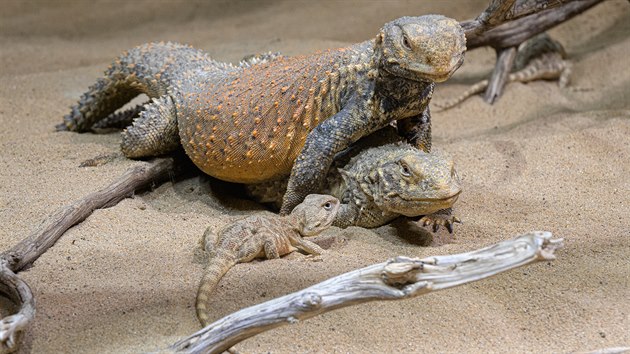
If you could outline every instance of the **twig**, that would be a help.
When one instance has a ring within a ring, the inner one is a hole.
[[[144,188],[153,183],[164,179],[178,171],[173,158],[160,158],[148,162],[144,162],[130,169],[108,186],[58,210],[42,222],[37,229],[11,249],[0,254],[0,288],[20,309],[17,313],[0,320],[0,353],[9,352],[15,350],[19,333],[24,330],[35,314],[35,306],[34,299],[28,285],[15,274],[32,263],[44,253],[71,227],[86,219],[96,209],[111,207],[137,190]]]
[[[23,331],[34,317],[35,313],[35,299],[29,286],[10,269],[9,269],[5,260],[0,260],[0,294],[5,294],[11,301],[20,306],[19,312],[1,319],[0,322],[0,353],[10,353],[16,349]]]
[[[497,26],[504,22],[507,17],[509,12],[513,9],[515,0],[492,0],[486,9],[478,16],[472,20],[465,21],[460,24],[464,30],[467,39],[475,36]]]
[[[461,24],[466,30],[466,26],[474,26],[466,32],[467,44],[467,49],[470,50],[484,46],[490,46],[494,48],[504,48],[517,46],[526,40],[559,24],[564,22],[603,1],[604,0],[575,0],[566,3],[561,6],[547,6],[545,10],[537,12],[533,9],[530,11],[522,11],[529,14],[524,17],[513,16],[511,20],[484,31],[480,32],[476,31],[474,25],[468,25],[469,21],[462,22]],[[553,2],[557,5],[562,2]]]
[[[460,23],[465,30],[467,41],[467,50],[488,46],[494,47],[498,54],[496,64],[485,93],[484,100],[491,105],[502,95],[503,89],[507,81],[513,58],[516,53],[515,48],[528,39],[553,27],[579,14],[604,0],[578,0],[566,2],[561,0],[521,0],[516,2],[512,0],[493,0],[486,10],[474,20],[465,21]]]
[[[222,318],[190,336],[172,345],[170,350],[194,353],[221,353],[241,341],[267,330],[309,318],[339,308],[376,300],[396,300],[414,297],[431,292],[448,288],[489,277],[498,273],[537,261],[556,259],[553,252],[563,245],[561,239],[552,240],[551,232],[530,232],[514,239],[502,242],[489,247],[471,252],[447,256],[438,256],[422,259],[401,257],[343,274],[300,291],[244,309]]]
[[[497,62],[488,84],[488,86],[485,92],[484,101],[492,105],[496,99],[501,96],[509,75],[512,69],[514,61],[517,51],[516,47],[511,47],[509,48],[501,49],[497,50]]]
[[[12,271],[17,272],[33,262],[57,241],[61,235],[71,227],[84,220],[96,209],[111,207],[137,190],[166,177],[174,171],[174,158],[162,158],[141,163],[137,166],[131,168],[116,180],[108,186],[58,210],[42,222],[37,229],[11,249],[2,253],[0,257],[8,262],[8,266]]]

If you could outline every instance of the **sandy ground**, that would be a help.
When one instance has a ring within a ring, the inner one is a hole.
[[[630,68],[630,6],[627,1],[608,1],[552,31],[565,45],[574,66],[571,84],[587,90],[560,89],[552,82],[510,85],[498,105],[487,106],[478,95],[450,112],[434,113],[434,145],[454,155],[465,188],[455,210],[464,221],[452,237],[443,231],[428,240],[425,235],[397,235],[390,225],[371,231],[358,228],[332,229],[343,242],[328,251],[321,262],[308,262],[300,255],[236,266],[222,281],[212,305],[218,318],[238,309],[300,289],[340,273],[400,255],[423,257],[468,251],[532,230],[549,230],[567,241],[556,262],[537,264],[473,284],[411,300],[368,304],[344,309],[257,336],[237,346],[242,352],[309,352],[572,352],[630,345]],[[234,61],[246,54],[278,50],[290,55],[361,41],[373,37],[383,23],[400,16],[440,13],[462,20],[473,17],[485,7],[487,1],[228,1],[200,2],[138,1],[32,2],[4,0],[0,14],[0,251],[29,234],[49,213],[105,185],[137,162],[120,158],[100,167],[80,168],[78,163],[94,156],[118,152],[119,134],[98,135],[54,132],[54,126],[119,52],[147,41],[168,40],[189,43],[222,60]],[[208,224],[217,227],[261,207],[223,192],[224,185],[201,176],[163,185],[94,214],[68,232],[28,270],[21,273],[33,289],[37,299],[38,316],[26,335],[25,349],[36,353],[77,352],[143,352],[162,348],[199,328],[192,305],[203,264],[196,255],[200,236]],[[466,62],[452,80],[439,86],[435,100],[455,95],[491,71],[495,55],[487,48],[468,53]]]

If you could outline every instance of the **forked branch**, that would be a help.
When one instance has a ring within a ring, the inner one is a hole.
[[[134,191],[145,188],[152,183],[160,181],[176,173],[175,160],[171,158],[163,158],[142,163],[128,170],[120,177],[108,186],[58,210],[42,222],[38,228],[11,249],[0,254],[0,291],[16,304],[19,309],[16,314],[0,319],[0,353],[10,352],[16,349],[20,332],[24,330],[35,314],[35,303],[30,289],[26,283],[15,274],[32,263],[44,253],[70,228],[87,218],[94,210],[113,206],[123,199],[133,194]]]
[[[487,9],[475,19],[461,22],[466,34],[468,50],[486,46],[492,46],[497,53],[497,62],[485,93],[485,102],[492,104],[501,96],[509,74],[512,68],[511,63],[517,47],[526,40],[555,26],[581,13],[604,0],[577,0],[573,1],[559,0],[492,0]]]
[[[503,23],[493,23],[493,26],[476,24],[476,20],[465,21],[461,23],[466,33],[468,51],[483,46],[490,46],[494,48],[504,48],[517,46],[526,40],[559,24],[564,22],[598,4],[604,0],[576,0],[574,1],[549,1],[547,6],[542,6],[540,1],[526,1],[517,15],[507,16]],[[479,32],[479,28],[484,29]]]
[[[264,331],[319,315],[339,308],[376,300],[395,300],[404,299],[460,285],[489,277],[501,272],[538,261],[554,260],[554,251],[563,245],[561,239],[552,239],[551,232],[531,232],[479,250],[455,255],[430,257],[422,259],[401,257],[343,274],[320,283],[303,290],[238,311],[223,318],[171,346],[170,350],[192,353],[220,353],[230,348],[237,343]]]

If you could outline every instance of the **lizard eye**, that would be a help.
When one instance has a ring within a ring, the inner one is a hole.
[[[410,50],[412,49],[411,46],[410,42],[407,36],[403,34],[402,41],[403,46],[407,49]]]
[[[411,175],[411,171],[407,164],[403,163],[401,165],[401,172],[403,176],[410,177]]]
[[[330,202],[326,202],[323,207],[324,207],[325,210],[329,210],[332,209],[332,203]]]

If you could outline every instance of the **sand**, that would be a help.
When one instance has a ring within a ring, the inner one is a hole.
[[[422,257],[468,251],[532,230],[549,230],[567,242],[554,262],[537,264],[462,287],[404,301],[372,303],[341,310],[266,333],[241,343],[237,348],[245,353],[351,352],[572,352],[630,345],[630,69],[630,6],[626,0],[608,1],[552,31],[565,45],[574,66],[571,85],[583,90],[561,89],[549,82],[510,85],[497,105],[487,106],[478,95],[451,111],[433,113],[435,146],[452,154],[456,162],[465,189],[454,210],[464,221],[452,235],[442,231],[432,237],[419,231],[399,236],[390,225],[372,231],[354,227],[329,231],[343,241],[328,251],[319,262],[306,261],[302,255],[236,266],[221,282],[212,305],[217,318],[241,308],[292,292],[333,276],[398,255]],[[278,50],[290,55],[341,46],[373,37],[383,23],[400,16],[440,13],[465,21],[482,11],[488,1],[347,1],[226,1],[205,2],[153,1],[28,2],[4,0],[0,18],[0,250],[6,249],[30,233],[49,213],[105,185],[137,162],[120,157],[100,167],[79,168],[80,161],[118,151],[119,134],[95,135],[53,131],[69,108],[120,52],[147,41],[168,40],[189,43],[221,60],[235,61],[247,54]],[[20,273],[32,287],[37,300],[37,317],[27,333],[23,349],[37,353],[78,352],[142,353],[163,347],[199,329],[194,313],[194,297],[204,264],[198,256],[198,241],[207,226],[220,227],[237,216],[253,213],[262,207],[225,191],[225,184],[195,176],[163,185],[94,214],[68,232],[29,269]],[[459,94],[471,83],[488,76],[494,62],[494,51],[482,49],[468,53],[465,64],[448,83],[438,85],[435,100]]]

